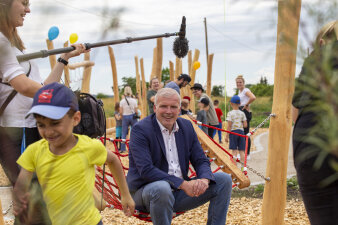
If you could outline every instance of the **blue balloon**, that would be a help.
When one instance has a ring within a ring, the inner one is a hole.
[[[59,28],[55,26],[54,26],[50,28],[48,32],[48,39],[51,41],[57,38],[59,34]]]

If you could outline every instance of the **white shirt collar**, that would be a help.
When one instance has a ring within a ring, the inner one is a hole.
[[[163,126],[157,118],[156,119],[162,133],[165,132],[163,131],[169,132],[169,130]],[[176,121],[172,130],[172,132],[176,132],[180,129],[179,128],[177,121]]]

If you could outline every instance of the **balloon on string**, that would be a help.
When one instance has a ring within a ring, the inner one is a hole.
[[[48,34],[48,39],[51,41],[57,38],[59,34],[59,28],[57,26],[53,26],[49,29]]]
[[[193,65],[194,70],[196,70],[200,68],[200,62],[199,61],[195,61]]]
[[[76,33],[72,33],[69,38],[70,43],[73,44],[78,40],[78,35]]]

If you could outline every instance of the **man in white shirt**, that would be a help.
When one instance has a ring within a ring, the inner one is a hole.
[[[190,210],[210,201],[208,216],[208,224],[225,224],[228,206],[229,206],[232,184],[231,178],[228,174],[221,172],[213,174],[211,170],[209,161],[206,157],[200,144],[191,122],[182,118],[178,118],[180,111],[180,97],[175,90],[168,88],[163,88],[156,93],[154,109],[155,113],[145,118],[135,125],[132,130],[129,146],[129,169],[127,177],[128,186],[136,204],[136,209],[150,213],[152,221],[155,225],[170,225],[171,223],[173,212],[180,212]],[[198,177],[191,179],[188,177],[189,169],[189,161],[194,168]]]

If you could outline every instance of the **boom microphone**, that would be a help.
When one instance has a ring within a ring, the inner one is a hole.
[[[186,56],[189,50],[188,40],[185,38],[186,32],[186,20],[185,16],[183,16],[180,30],[178,34],[179,37],[176,38],[173,45],[173,51],[175,55],[179,58],[182,58]]]

